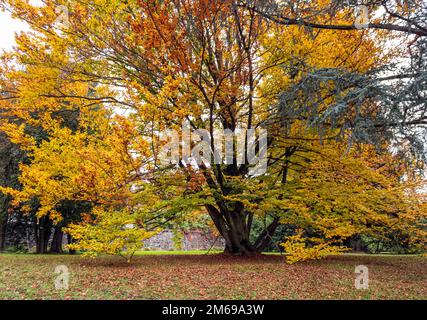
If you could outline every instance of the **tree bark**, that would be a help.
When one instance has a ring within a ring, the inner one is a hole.
[[[231,212],[222,212],[212,205],[207,205],[206,208],[216,227],[225,241],[225,247],[224,252],[229,254],[245,256],[251,256],[262,252],[271,242],[272,237],[279,224],[279,219],[277,218],[263,231],[253,245],[250,241],[250,231],[252,223],[252,216],[244,213],[243,207],[239,207],[238,210]]]
[[[5,248],[6,235],[7,221],[7,215],[2,215],[4,216],[0,216],[0,252],[4,252]]]
[[[3,199],[0,210],[0,252],[4,252],[5,248],[6,236],[6,232],[8,220],[8,205],[9,197],[3,195]]]
[[[273,221],[259,236],[255,243],[255,245],[256,249],[260,252],[262,251],[270,245],[272,241],[272,238],[276,230],[279,225],[279,218],[275,217]]]
[[[62,243],[63,241],[63,234],[62,227],[58,226],[59,227],[56,227],[54,232],[50,249],[50,253],[57,253],[59,254],[63,253]]]
[[[36,249],[36,253],[39,254],[44,254],[48,252],[48,244],[51,232],[51,226],[52,228],[51,222],[48,217],[44,217],[39,219],[38,223],[35,223],[35,231]]]

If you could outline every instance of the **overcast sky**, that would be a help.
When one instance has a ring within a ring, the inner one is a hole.
[[[29,29],[28,25],[23,22],[16,19],[12,19],[12,18],[9,12],[4,12],[0,10],[0,51],[4,49],[9,51],[15,44],[14,38],[15,36],[15,32],[23,31]],[[29,0],[30,3],[37,6],[41,6],[43,1],[39,0]]]
[[[4,49],[9,50],[15,45],[14,37],[15,33],[26,29],[27,28],[26,24],[18,20],[12,18],[8,12],[4,12],[0,11],[0,49]]]

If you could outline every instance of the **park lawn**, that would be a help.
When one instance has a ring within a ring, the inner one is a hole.
[[[56,255],[4,254],[0,255],[0,299],[427,299],[427,259],[419,256],[382,256],[354,255],[332,256],[323,260],[303,262],[290,265],[286,264],[281,255],[265,255],[254,258],[243,258],[231,257],[216,253],[208,255],[193,251],[191,255],[142,252],[135,257],[133,263],[129,265],[117,257],[85,258],[81,256]],[[56,290],[54,283],[56,275],[53,271],[57,265],[66,265],[70,273],[69,290]],[[354,283],[355,277],[354,270],[357,265],[366,265],[369,269],[369,290],[355,290]]]

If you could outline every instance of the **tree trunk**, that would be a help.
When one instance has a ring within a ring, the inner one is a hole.
[[[1,196],[2,200],[0,211],[0,252],[3,252],[5,249],[6,236],[6,232],[8,220],[8,207],[9,197],[5,196]]]
[[[35,231],[36,249],[36,253],[39,254],[43,254],[47,253],[48,249],[48,244],[51,232],[51,226],[52,228],[51,222],[48,217],[44,217],[39,219],[38,223],[35,223]]]
[[[227,212],[222,212],[211,205],[207,205],[206,208],[216,227],[224,239],[226,244],[224,252],[227,253],[237,255],[250,255],[255,253],[254,249],[250,243],[249,238],[249,234],[246,228],[244,219],[241,212],[235,212],[231,213]]]
[[[68,244],[72,244],[73,243],[73,239],[71,235],[69,234],[67,234],[67,242]],[[68,253],[72,255],[76,253],[76,250],[70,249],[69,250]]]
[[[28,252],[31,252],[32,248],[32,240],[30,232],[28,228],[25,228],[25,232],[26,238],[27,248]]]
[[[272,238],[276,230],[279,225],[279,218],[276,217],[273,221],[258,237],[255,243],[255,247],[261,252],[262,251],[270,245],[272,241]]]
[[[7,215],[0,216],[0,252],[4,252],[5,248],[6,235],[7,221],[8,216]]]
[[[57,253],[62,254],[63,252],[62,244],[63,240],[63,236],[62,227],[58,226],[57,228],[56,226],[53,236],[50,251],[50,253]]]
[[[271,225],[263,232],[255,242],[255,244],[252,244],[249,239],[252,222],[252,216],[244,212],[243,207],[238,207],[236,211],[232,212],[222,212],[213,206],[208,204],[206,208],[216,227],[225,241],[225,247],[224,252],[229,254],[245,256],[255,255],[255,254],[260,253],[271,243],[271,239],[279,223],[279,219],[275,219]]]

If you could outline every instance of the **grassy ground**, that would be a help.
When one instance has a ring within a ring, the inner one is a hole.
[[[134,258],[134,262],[129,266],[117,257],[103,257],[95,259],[63,255],[20,255],[6,254],[0,255],[0,299],[427,299],[427,259],[415,256],[379,256],[349,255],[330,257],[324,260],[305,262],[292,265],[285,264],[282,257],[278,255],[268,255],[250,259],[229,257],[218,254],[203,255],[196,251],[191,254],[167,254],[160,252],[141,252]],[[70,272],[69,290],[55,290],[54,281],[57,276],[54,272],[55,266],[65,264]],[[354,288],[355,266],[363,264],[369,268],[369,290],[358,290]]]

